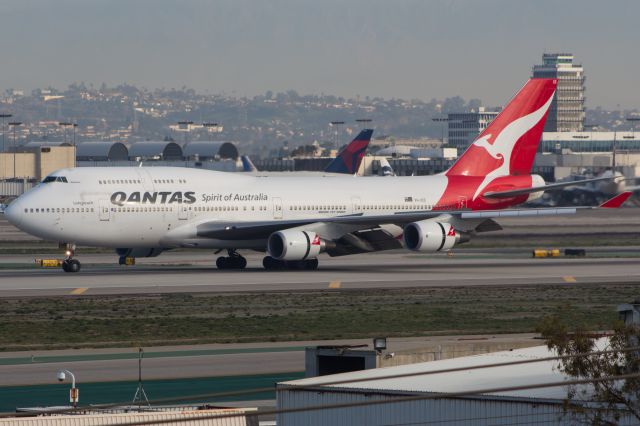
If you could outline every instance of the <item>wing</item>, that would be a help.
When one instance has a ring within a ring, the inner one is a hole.
[[[580,207],[471,211],[467,210],[449,211],[428,211],[402,212],[376,216],[359,214],[317,219],[281,220],[246,222],[207,222],[197,225],[197,237],[224,240],[265,240],[275,231],[297,228],[302,230],[315,232],[323,237],[339,243],[327,254],[335,256],[392,249],[403,247],[400,241],[404,226],[409,223],[429,219],[450,223],[458,230],[475,233],[495,231],[503,228],[493,219],[505,217],[532,217],[556,215],[573,215],[579,210],[588,210],[600,208],[619,208],[629,197],[632,192],[624,192],[597,207]]]
[[[387,224],[402,226],[409,223],[427,219],[444,218],[448,221],[453,218],[465,220],[498,218],[503,217],[523,217],[576,214],[577,208],[568,208],[515,209],[501,210],[479,211],[462,210],[458,211],[446,211],[442,210],[432,211],[405,212],[383,215],[356,215],[342,216],[318,219],[280,220],[245,222],[224,222],[216,221],[203,223],[197,226],[197,237],[226,240],[245,239],[256,239],[267,238],[271,233],[281,230],[309,226],[318,224],[345,225],[350,229],[359,230],[379,228]]]

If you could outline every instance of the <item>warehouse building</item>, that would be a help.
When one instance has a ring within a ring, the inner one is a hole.
[[[567,378],[555,369],[557,361],[545,361],[526,364],[433,373],[442,370],[544,358],[555,355],[544,346],[465,357],[317,377],[279,383],[277,387],[277,409],[282,410],[295,410],[307,407],[349,404],[361,404],[356,406],[280,413],[277,419],[278,426],[287,426],[303,424],[311,426],[331,424],[335,426],[360,424],[373,425],[423,424],[436,425],[477,425],[540,424],[555,425],[582,423],[584,419],[577,419],[564,414],[564,404],[568,389],[564,386],[517,390],[506,390],[488,393],[481,391],[519,386],[532,386],[563,381]],[[618,424],[624,425],[637,424],[637,420],[623,415]],[[454,394],[470,391],[475,395],[459,396]],[[404,397],[414,398],[412,400],[396,401]],[[338,381],[350,383],[329,384]],[[364,405],[372,402],[381,402],[373,405]]]
[[[131,144],[128,153],[130,160],[138,161],[139,160],[182,160],[183,156],[182,147],[175,142],[167,141],[145,141]]]
[[[77,161],[127,161],[129,154],[128,148],[123,143],[117,142],[82,142],[77,145],[76,156]]]
[[[192,159],[198,161],[210,161],[220,159],[231,159],[236,160],[239,156],[238,150],[234,144],[229,142],[215,141],[193,141],[184,146],[183,153],[185,159]]]

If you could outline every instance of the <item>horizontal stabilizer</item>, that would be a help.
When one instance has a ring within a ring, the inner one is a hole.
[[[604,177],[582,180],[578,181],[564,182],[551,184],[529,188],[504,191],[499,191],[485,192],[482,196],[486,198],[508,198],[520,195],[530,194],[532,193],[544,191],[560,189],[571,186],[575,186],[594,182],[615,180],[620,178],[611,176],[612,177]]]

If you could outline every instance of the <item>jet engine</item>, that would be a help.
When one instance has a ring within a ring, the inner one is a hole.
[[[143,258],[144,257],[156,257],[161,254],[165,250],[162,248],[116,248],[116,253],[121,257]]]
[[[469,240],[468,234],[456,231],[451,224],[425,220],[411,223],[405,226],[404,231],[404,239],[405,247],[413,251],[428,252],[449,251],[455,244],[465,242]]]
[[[326,242],[320,238],[318,233],[298,230],[284,230],[272,233],[267,241],[267,249],[269,256],[275,259],[280,260],[292,261],[310,259],[316,258],[320,253],[325,251],[326,247]]]

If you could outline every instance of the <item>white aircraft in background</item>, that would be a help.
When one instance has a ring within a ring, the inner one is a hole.
[[[449,170],[438,175],[376,179],[341,176],[263,177],[186,168],[157,167],[147,168],[114,167],[62,169],[45,178],[41,184],[21,196],[7,208],[5,214],[10,222],[22,230],[43,239],[67,243],[68,253],[61,267],[68,272],[80,271],[80,263],[74,256],[75,244],[116,248],[119,255],[133,257],[156,256],[164,250],[181,247],[227,250],[228,256],[217,258],[218,268],[245,268],[246,261],[237,250],[267,251],[262,265],[267,269],[316,269],[320,252],[335,256],[400,248],[423,252],[446,251],[478,232],[501,229],[494,218],[573,214],[578,208],[513,209],[517,205],[540,196],[544,190],[576,184],[568,183],[546,185],[542,177],[530,173],[549,107],[555,93],[557,79],[531,79]],[[622,193],[600,207],[619,207],[630,193]]]
[[[296,176],[308,175],[339,174],[355,175],[358,171],[365,155],[373,133],[373,129],[363,129],[350,143],[343,147],[337,155],[326,167],[323,172],[262,172],[258,170],[249,157],[245,155],[241,156],[241,160],[244,172],[247,172],[262,176],[280,176],[287,174],[296,173]]]

